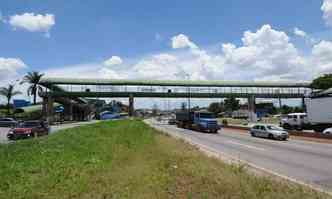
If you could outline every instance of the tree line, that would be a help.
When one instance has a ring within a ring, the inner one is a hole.
[[[34,72],[29,72],[25,75],[20,83],[21,84],[29,84],[27,91],[28,96],[33,96],[33,104],[36,105],[37,101],[37,95],[39,91],[42,91],[42,88],[40,84],[40,79],[45,75],[36,71],[32,71]],[[0,87],[0,96],[2,96],[6,98],[7,106],[6,104],[7,110],[7,114],[10,115],[10,110],[11,108],[10,103],[12,98],[17,95],[22,94],[22,92],[20,91],[15,90],[15,84],[10,84],[6,87]]]

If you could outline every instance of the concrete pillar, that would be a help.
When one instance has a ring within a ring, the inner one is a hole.
[[[67,104],[65,104],[64,108],[64,112],[65,116],[64,117],[66,121],[72,121],[73,119],[73,104],[71,103]]]
[[[47,119],[47,100],[48,102],[47,97],[43,97],[42,106],[42,119],[46,121]]]
[[[134,114],[134,98],[132,94],[130,94],[129,99],[129,115],[131,118]]]
[[[306,112],[306,106],[305,101],[305,97],[302,97],[302,107],[304,112]]]
[[[249,118],[250,122],[257,122],[256,108],[255,103],[255,95],[254,97],[253,95],[249,97],[248,100],[248,106]]]
[[[47,120],[49,124],[52,124],[54,120],[54,98],[50,96],[48,96],[47,103]]]

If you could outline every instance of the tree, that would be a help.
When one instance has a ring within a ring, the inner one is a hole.
[[[327,89],[332,88],[332,74],[326,74],[324,75],[319,77],[313,80],[312,85],[311,83],[311,88],[316,89]]]
[[[21,84],[25,83],[29,83],[30,85],[30,86],[27,91],[27,93],[29,96],[32,95],[34,96],[33,100],[33,104],[36,104],[36,100],[38,91],[42,91],[42,87],[40,85],[40,79],[45,75],[38,72],[34,71],[32,72],[27,72],[29,73],[25,75],[21,83]]]
[[[230,98],[226,98],[224,101],[224,105],[226,110],[235,111],[233,110],[238,110],[240,107],[240,100],[238,100],[234,97],[228,97]]]
[[[1,87],[0,90],[0,95],[6,97],[7,99],[7,113],[9,116],[10,112],[10,102],[13,96],[20,94],[22,93],[19,91],[14,91],[14,86],[13,84],[9,84],[8,87]]]
[[[224,106],[223,102],[214,102],[210,104],[208,108],[208,111],[215,113],[216,115],[224,111]]]

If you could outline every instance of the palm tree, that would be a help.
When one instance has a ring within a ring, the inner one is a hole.
[[[27,91],[27,93],[29,96],[32,95],[34,96],[33,101],[34,106],[36,103],[37,92],[42,90],[42,88],[39,83],[41,79],[44,74],[38,73],[40,72],[32,71],[34,72],[29,72],[24,76],[22,81],[21,84],[25,83],[29,83],[30,85],[30,86]]]
[[[6,97],[7,99],[7,112],[9,116],[10,113],[10,102],[12,97],[16,95],[21,94],[21,92],[19,91],[14,91],[14,86],[13,84],[9,84],[8,87],[1,87],[0,90],[0,95]]]

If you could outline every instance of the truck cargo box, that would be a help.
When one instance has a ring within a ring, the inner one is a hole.
[[[306,99],[306,106],[307,110],[308,120],[311,124],[332,124],[332,97],[319,97],[317,98],[312,98]]]
[[[194,113],[192,112],[191,111],[189,115],[188,111],[182,111],[180,112],[176,112],[176,120],[179,121],[192,121],[193,119],[193,115]]]

